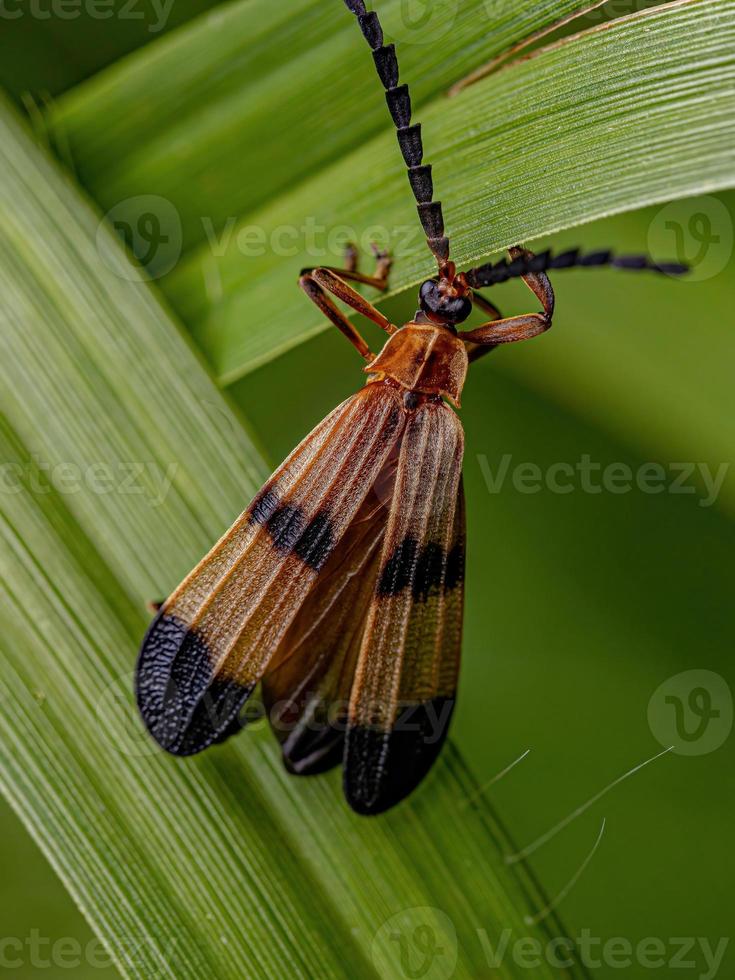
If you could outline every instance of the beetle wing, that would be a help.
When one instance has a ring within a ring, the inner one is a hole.
[[[359,653],[349,707],[345,749],[344,784],[346,798],[355,811],[367,814],[379,813],[401,800],[422,780],[438,754],[446,734],[455,699],[462,630],[464,554],[464,507],[461,483],[462,427],[453,412],[441,402],[426,402],[410,415],[403,436],[391,509],[382,549],[381,560]]]
[[[263,682],[263,696],[271,726],[280,742],[285,766],[292,774],[305,775],[322,772],[341,762],[347,709],[358,654],[377,575],[395,469],[393,465],[379,482],[380,492],[370,494],[336,550],[326,564],[317,584],[307,597],[287,633],[274,670],[266,675]]]
[[[190,755],[226,737],[238,728],[237,713],[273,661],[295,616],[376,482],[403,430],[405,418],[399,394],[384,384],[370,384],[337,408],[299,445],[258,494],[250,506],[163,605],[146,634],[137,665],[136,692],[140,711],[151,734],[163,748],[176,755]]]

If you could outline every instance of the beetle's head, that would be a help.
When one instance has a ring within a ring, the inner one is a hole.
[[[452,327],[466,320],[472,311],[472,292],[466,281],[464,274],[457,274],[453,263],[447,263],[436,278],[429,279],[423,282],[419,291],[419,302],[421,311],[433,323]]]

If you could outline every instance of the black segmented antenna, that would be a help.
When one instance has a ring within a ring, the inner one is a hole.
[[[394,44],[384,45],[383,33],[377,13],[367,11],[364,0],[345,0],[346,6],[356,17],[364,37],[370,46],[378,75],[385,89],[386,101],[397,131],[397,139],[408,170],[408,177],[417,205],[418,214],[427,238],[427,243],[437,261],[440,271],[447,265],[449,257],[449,241],[445,234],[441,202],[433,200],[432,166],[422,162],[423,150],[420,124],[411,124],[411,101],[407,84],[398,85],[399,71]]]
[[[469,286],[475,289],[497,284],[535,272],[544,272],[556,269],[608,266],[633,271],[649,271],[676,276],[685,274],[690,270],[687,265],[676,263],[657,263],[645,255],[616,256],[609,250],[601,250],[581,255],[578,247],[553,256],[549,250],[541,253],[519,256],[509,261],[505,259],[469,270],[465,275]]]

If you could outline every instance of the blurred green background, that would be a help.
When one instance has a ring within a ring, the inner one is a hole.
[[[452,733],[483,784],[528,750],[518,766],[487,790],[519,845],[529,843],[630,769],[662,751],[661,733],[674,730],[674,704],[655,691],[685,670],[712,671],[733,689],[733,556],[735,540],[733,333],[735,325],[734,193],[721,193],[684,201],[670,213],[657,206],[562,233],[541,244],[666,251],[700,261],[690,282],[609,272],[563,272],[556,277],[557,309],[554,331],[530,344],[496,352],[472,369],[461,410],[467,436],[465,472],[469,535],[466,626],[459,708]],[[720,702],[723,743],[666,754],[615,787],[534,854],[532,863],[551,897],[561,891],[581,867],[606,820],[600,846],[559,909],[570,936],[621,937],[632,945],[651,936],[663,944],[664,976],[680,946],[675,937],[707,937],[713,951],[724,937],[729,944],[717,976],[735,976],[732,883],[735,872],[731,833],[735,797],[735,771],[725,703]],[[335,331],[328,330],[230,386],[229,392],[275,465],[327,411],[361,384],[360,362]],[[146,19],[116,33],[87,21],[84,26],[25,20],[0,23],[3,48],[0,82],[22,102],[58,93],[151,38]],[[83,920],[14,815],[3,804],[0,815],[3,879],[0,888],[0,937],[93,940]],[[677,463],[728,471],[716,500],[709,505],[703,481],[687,477],[684,492],[586,492],[576,476],[571,492],[523,492],[512,480],[520,464],[535,464],[543,475],[556,462],[575,464],[586,455],[603,469],[621,463],[634,473],[646,463],[663,465],[669,489]],[[523,287],[513,284],[494,291],[504,313],[530,309]],[[594,976],[647,976],[640,963],[627,966],[625,949]],[[711,976],[699,942],[683,955],[685,976]],[[207,3],[178,1],[168,29],[206,8]],[[390,315],[398,321],[411,315],[413,295],[391,300]],[[509,454],[503,487],[490,489],[486,477],[497,472]],[[24,966],[15,971],[20,977],[51,975],[50,968]],[[75,966],[74,977],[100,976],[100,967]],[[701,677],[683,688],[666,689],[685,698]],[[697,727],[696,712],[685,717],[690,730]],[[483,806],[483,796],[456,804]]]

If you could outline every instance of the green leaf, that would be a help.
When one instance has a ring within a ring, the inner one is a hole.
[[[386,129],[386,106],[367,47],[342,0],[292,0],[287,4],[263,0],[240,0],[122,62],[66,95],[50,112],[49,127],[90,193],[106,210],[139,194],[160,194],[175,204],[182,222],[185,249],[206,240],[207,228],[222,229],[230,218],[262,207],[265,201]],[[438,0],[430,5],[402,0],[383,0],[377,5],[386,33],[398,43],[402,77],[409,81],[416,106],[436,96],[469,71],[531,33],[584,6],[583,0],[526,0],[500,5],[488,0]],[[396,170],[396,150],[386,173]],[[128,213],[137,217],[133,201]]]
[[[198,758],[179,762],[156,752],[143,735],[132,703],[131,682],[135,651],[145,626],[144,601],[165,594],[237,513],[264,473],[258,452],[159,302],[97,217],[26,135],[9,109],[0,102],[0,288],[3,296],[2,349],[2,578],[5,595],[0,643],[6,661],[0,705],[0,785],[127,977],[236,977],[397,975],[395,934],[428,926],[436,946],[459,955],[457,977],[476,977],[488,971],[487,949],[507,927],[516,936],[565,935],[553,915],[537,928],[523,918],[546,903],[527,870],[506,868],[499,856],[510,843],[488,806],[469,799],[476,791],[455,749],[448,751],[424,790],[385,818],[361,820],[341,803],[338,776],[302,781],[284,775],[275,744],[263,726]],[[521,976],[508,956],[496,975]],[[545,962],[535,976],[560,975]]]
[[[455,259],[464,265],[514,242],[526,241],[600,216],[735,184],[735,4],[730,0],[685,0],[621,20],[560,43],[477,84],[449,103],[441,99],[422,113],[428,160],[434,163],[435,183],[442,197]],[[346,227],[364,246],[366,237],[389,238],[397,257],[391,287],[398,292],[432,271],[430,257],[421,237],[392,134],[387,132],[228,230],[225,236],[187,256],[161,284],[222,379],[229,382],[325,327],[324,319],[307,305],[294,283],[299,267],[337,260],[338,249],[328,231]],[[252,255],[253,234],[264,244]]]

